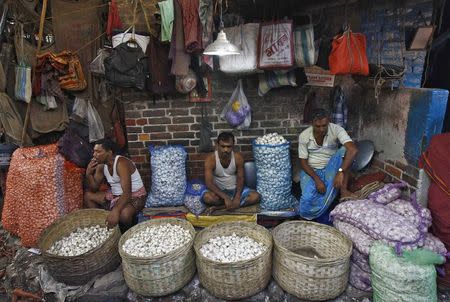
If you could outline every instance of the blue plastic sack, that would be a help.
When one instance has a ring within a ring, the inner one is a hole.
[[[186,162],[187,154],[183,146],[168,145],[168,146],[149,147],[150,153],[152,175],[151,176],[151,190],[146,202],[146,207],[178,206],[183,205],[187,182],[186,177]]]
[[[206,210],[206,206],[202,201],[203,194],[205,193],[207,189],[204,183],[199,180],[195,180],[193,181],[189,181],[187,185],[186,192],[184,198],[184,205],[188,208],[190,212],[197,216],[198,216]]]
[[[262,210],[280,210],[295,207],[296,201],[291,192],[292,186],[292,180],[291,163],[289,149],[289,142],[283,144],[273,145],[256,144],[254,140],[252,143],[255,162],[256,167],[257,181],[256,187],[257,191],[261,196],[261,203],[260,205]]]

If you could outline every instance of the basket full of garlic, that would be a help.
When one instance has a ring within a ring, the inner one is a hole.
[[[333,227],[309,221],[289,221],[281,224],[274,228],[272,232],[274,242],[273,277],[284,290],[302,300],[321,301],[330,300],[340,295],[345,289],[348,282],[350,262],[350,257],[352,253],[352,242],[342,233]]]
[[[109,212],[101,209],[81,209],[68,214],[57,220],[43,231],[40,237],[39,244],[43,258],[51,275],[58,281],[72,285],[80,285],[85,283],[97,275],[107,273],[112,271],[118,267],[120,263],[120,258],[117,246],[121,235],[118,226],[108,230],[105,224],[106,218]]]
[[[195,239],[194,247],[196,254],[197,269],[200,282],[211,294],[220,299],[229,300],[236,300],[251,296],[259,292],[265,288],[270,280],[272,265],[272,237],[269,231],[255,223],[243,222],[223,222],[208,227],[198,233]]]
[[[184,287],[193,277],[195,273],[195,257],[193,246],[195,231],[192,225],[185,220],[173,218],[165,218],[146,221],[135,226],[123,234],[119,242],[119,252],[122,259],[122,266],[125,280],[129,288],[140,295],[147,296],[162,296],[170,294]]]

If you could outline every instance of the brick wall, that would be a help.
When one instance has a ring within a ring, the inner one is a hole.
[[[404,164],[403,162],[396,160],[391,160],[383,161],[375,158],[372,163],[373,166],[384,172],[390,176],[394,181],[403,181],[413,190],[417,189],[418,182],[419,176],[419,169],[412,165],[408,164]]]
[[[425,21],[429,23],[432,17],[433,3],[431,1],[415,4],[408,4],[405,9],[401,7],[393,8],[391,7],[400,5],[393,1],[389,8],[374,8],[366,11],[362,11],[361,25],[361,31],[366,35],[367,41],[367,55],[370,63],[376,64],[380,61],[381,64],[403,65],[403,57],[405,60],[406,73],[403,79],[403,85],[406,87],[420,87],[423,73],[426,55],[426,51],[408,51],[405,49],[404,36],[404,27],[418,26],[423,25],[422,16]]]
[[[148,186],[150,178],[150,158],[148,148],[150,144],[158,145],[175,144],[183,145],[188,153],[187,171],[189,179],[203,177],[203,161],[207,153],[202,153],[198,151],[201,115],[201,105],[189,103],[185,97],[176,98],[171,100],[159,100],[154,103],[142,95],[131,95],[126,98],[133,101],[125,105],[127,131],[130,156],[136,163]],[[232,88],[237,83],[231,78],[226,82],[229,86],[214,93],[214,101],[206,105],[209,120],[213,127],[213,141],[221,131],[233,131],[237,141],[236,150],[242,152],[246,160],[252,159],[252,149],[251,144],[252,140],[267,133],[278,132],[291,142],[292,157],[296,158],[298,142],[298,134],[309,125],[302,125],[303,97],[299,97],[301,88],[286,88],[271,92],[264,98],[257,96],[255,88],[245,88],[245,92],[252,109],[252,122],[249,130],[235,131],[224,121],[220,120],[219,114],[231,95]]]

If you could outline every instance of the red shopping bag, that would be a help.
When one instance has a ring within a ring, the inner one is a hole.
[[[368,62],[366,52],[366,36],[360,33],[353,33],[349,28],[340,36],[335,37],[332,42],[332,49],[329,58],[329,66],[331,74],[351,74],[368,75],[369,71]]]

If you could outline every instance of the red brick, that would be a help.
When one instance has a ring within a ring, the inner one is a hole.
[[[153,140],[172,139],[172,133],[166,132],[162,132],[160,133],[151,133],[150,135],[150,139]]]
[[[194,123],[194,117],[173,117],[172,122],[173,124],[177,124]]]
[[[143,131],[144,133],[159,132],[165,132],[166,130],[166,126],[144,126]]]
[[[128,148],[131,149],[140,149],[145,148],[145,146],[143,142],[129,142],[128,144]]]
[[[191,124],[190,126],[190,130],[193,131],[199,131],[201,126],[199,125],[201,124]]]
[[[148,122],[147,118],[141,118],[136,120],[136,124],[141,126],[143,125],[147,125],[148,123]]]
[[[178,99],[179,100],[174,100],[172,103],[172,108],[192,108],[196,105],[193,103],[189,103],[186,98],[186,100],[182,100]]]
[[[125,122],[126,126],[135,126],[136,124],[136,119],[127,119],[129,118],[125,119]]]
[[[166,114],[165,110],[161,109],[157,110],[145,110],[142,112],[142,116],[145,117],[164,117]]]
[[[143,131],[142,127],[127,127],[127,129],[126,127],[127,133],[142,133],[142,129]]]
[[[172,140],[167,140],[168,144],[177,145],[189,146],[189,140],[178,139],[174,139]]]
[[[196,153],[197,152],[196,147],[191,147],[185,146],[185,149],[188,154]]]
[[[167,109],[167,115],[174,116],[188,116],[189,114],[189,110],[187,109]]]
[[[404,171],[406,171],[406,164],[405,164],[398,160],[395,161],[395,166],[401,170]]]
[[[199,146],[200,144],[200,140],[196,139],[198,140],[191,140],[190,143],[191,146]]]
[[[127,136],[127,140],[130,141],[138,141],[138,135],[136,134],[132,134],[128,133]]]
[[[168,131],[171,132],[178,132],[189,131],[189,125],[169,125],[168,127]]]
[[[149,102],[148,106],[147,106],[148,108],[153,110],[156,109],[160,109],[169,108],[170,106],[170,101],[167,101],[159,100],[154,103],[153,102]]]
[[[386,164],[385,166],[385,170],[391,175],[397,178],[401,179],[402,173],[403,172],[399,169],[389,164]]]
[[[227,123],[222,122],[220,123],[215,123],[214,122],[213,127],[215,130],[220,129],[228,130],[232,129],[230,125]]]
[[[209,116],[208,114],[207,120],[211,123],[218,122],[219,120],[218,116],[214,115],[215,116]],[[197,116],[195,119],[196,122],[199,123],[201,122],[202,118],[201,116]]]
[[[173,132],[173,136],[174,140],[176,138],[193,138],[195,137],[195,133],[193,132]]]
[[[169,124],[171,123],[171,119],[167,117],[160,117],[158,118],[149,118],[148,120],[148,124],[153,125]]]
[[[140,111],[128,111],[128,109],[125,113],[125,117],[128,118],[138,118],[142,117],[142,112]]]

